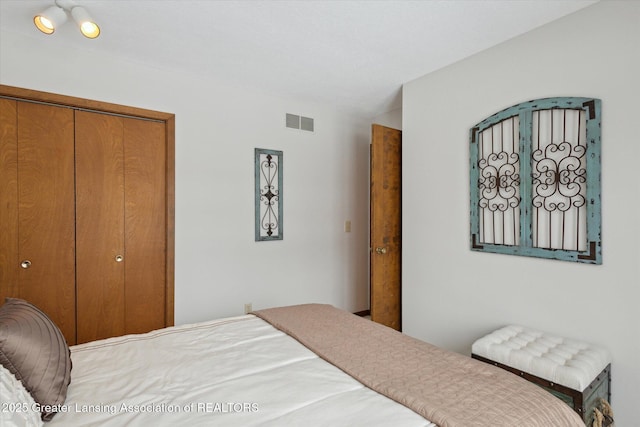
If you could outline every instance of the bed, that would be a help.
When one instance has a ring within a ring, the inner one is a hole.
[[[2,425],[42,425],[41,415],[47,426],[200,426],[427,426],[431,427],[516,426],[584,426],[579,417],[564,403],[543,390],[509,373],[465,356],[443,350],[328,305],[306,304],[257,311],[253,314],[167,328],[140,335],[129,335],[72,346],[69,354],[73,365],[59,369],[63,378],[53,388],[63,388],[67,372],[71,378],[62,400],[44,408],[21,381],[5,373],[0,385],[2,396]],[[4,348],[0,353],[3,371],[10,371],[4,358],[10,352]],[[0,310],[0,326],[6,322],[5,304]],[[5,346],[6,334],[0,327],[0,346]]]

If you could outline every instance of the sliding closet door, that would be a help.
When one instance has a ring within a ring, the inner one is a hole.
[[[84,111],[76,111],[76,163],[77,301],[78,343],[125,334],[125,255],[124,232],[124,152],[123,119],[116,116]]]
[[[139,333],[164,327],[167,321],[165,317],[166,292],[167,208],[166,169],[167,163],[165,133],[165,124],[160,122],[126,118],[124,122],[125,196],[125,246],[126,250],[125,267],[126,286],[125,299],[126,333]]]
[[[18,143],[19,221],[18,225],[19,243],[19,279],[20,297],[41,308],[59,327],[70,345],[76,342],[75,320],[75,261],[74,134],[73,111],[67,108],[18,101]]]
[[[69,345],[129,333],[144,332],[173,325],[174,192],[174,118],[171,114],[0,85],[0,298],[11,297],[23,298],[37,305],[59,325]]]
[[[73,111],[68,108],[2,99],[0,107],[0,161],[1,165],[0,180],[0,295],[26,299],[42,310],[58,325],[70,345],[76,342],[75,318],[75,291],[74,136]]]
[[[139,333],[165,327],[166,281],[166,181],[165,128],[164,123],[97,113],[78,111],[76,115],[76,176],[78,331],[78,342],[82,342],[130,333]]]
[[[18,175],[17,152],[17,101],[0,98],[0,304],[9,296],[18,296],[18,271],[17,264],[19,263],[18,246],[18,190],[17,181]]]

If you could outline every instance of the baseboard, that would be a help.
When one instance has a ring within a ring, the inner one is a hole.
[[[368,316],[370,315],[370,311],[368,308],[367,310],[359,311],[352,314],[354,314],[358,316],[365,317],[363,316]]]

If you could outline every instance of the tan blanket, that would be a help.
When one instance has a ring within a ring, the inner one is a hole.
[[[267,309],[253,313],[295,338],[322,358],[338,367],[368,387],[410,408],[430,421],[442,427],[585,427],[580,418],[568,405],[542,389],[508,372],[454,352],[447,351],[328,305],[310,304],[304,305]]]

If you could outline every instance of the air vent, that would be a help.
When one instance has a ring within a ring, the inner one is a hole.
[[[312,118],[305,117],[301,117],[301,130],[303,130],[313,132],[314,130],[314,119]]]
[[[292,114],[287,113],[286,116],[286,127],[296,129],[300,129],[300,116]]]
[[[286,127],[294,129],[304,130],[305,131],[314,132],[314,118],[305,117],[293,114],[287,113],[286,116]]]

